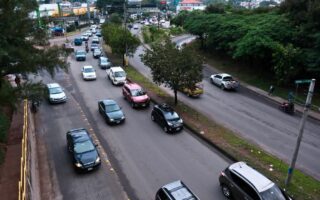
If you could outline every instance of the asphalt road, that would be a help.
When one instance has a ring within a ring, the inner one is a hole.
[[[209,80],[210,75],[214,73],[213,69],[208,67],[204,67],[203,72],[203,80],[205,93],[198,99],[193,99],[188,97],[183,94],[179,93],[178,99],[198,110],[207,116],[232,130],[252,142],[262,147],[263,149],[289,163],[292,157],[296,141],[301,116],[297,115],[291,116],[280,111],[277,105],[272,102],[253,93],[241,86],[237,92],[222,91],[219,87],[212,85]],[[320,123],[309,118],[306,123],[296,166],[319,180],[320,180],[320,163],[318,159],[320,156]],[[143,54],[145,48],[140,45],[133,57],[129,59],[129,63],[145,76],[152,80],[149,68],[142,63],[139,55]],[[178,44],[190,41],[193,36],[189,35],[184,35],[172,39]],[[174,93],[167,88],[162,88],[172,95]],[[132,31],[137,35],[141,29]]]
[[[97,60],[92,58],[91,53],[89,53],[85,62],[76,62],[72,56],[70,60],[70,76],[60,73],[54,79],[65,87],[70,99],[66,104],[56,105],[42,105],[40,113],[43,133],[48,144],[50,156],[57,175],[58,184],[64,199],[120,199],[126,199],[122,196],[118,196],[117,192],[121,190],[117,177],[114,177],[109,165],[104,163],[101,169],[92,173],[81,175],[75,174],[72,170],[71,162],[67,155],[65,143],[65,133],[68,129],[80,127],[92,128],[92,132],[96,133],[101,148],[107,153],[108,157],[130,199],[137,199],[142,200],[153,199],[157,190],[162,186],[168,183],[179,179],[183,181],[203,200],[216,199],[223,199],[218,182],[219,173],[230,163],[224,157],[185,129],[178,134],[171,135],[164,133],[162,129],[150,119],[152,105],[147,109],[132,109],[122,96],[121,87],[113,86],[106,77],[106,72],[98,68]],[[98,113],[97,100],[109,98],[116,100],[123,110],[126,116],[126,123],[116,126],[108,126]],[[83,81],[80,74],[82,65],[92,64],[97,70],[97,81]],[[44,82],[51,82],[47,75],[43,74],[46,78]]]

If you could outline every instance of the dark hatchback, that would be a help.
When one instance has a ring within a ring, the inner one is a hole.
[[[165,104],[160,104],[162,105],[155,105],[151,113],[151,119],[156,122],[162,127],[165,132],[174,132],[181,131],[183,128],[183,121],[180,117],[169,105]]]
[[[74,45],[77,46],[81,46],[83,41],[81,38],[75,38],[74,41]]]
[[[90,171],[100,166],[101,165],[101,161],[100,156],[96,148],[96,146],[93,142],[86,129],[82,128],[78,128],[80,129],[75,129],[69,130],[66,134],[68,151],[69,151],[72,158],[73,165],[77,172],[85,171]]]
[[[75,53],[75,57],[77,61],[85,61],[86,59],[86,51],[82,50],[77,50]]]
[[[108,99],[104,100],[98,101],[98,106],[100,114],[104,117],[105,121],[109,124],[119,124],[125,121],[125,116],[121,109],[121,108],[115,101],[110,99]]]

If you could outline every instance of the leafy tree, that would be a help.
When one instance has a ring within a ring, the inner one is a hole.
[[[178,102],[177,97],[177,91],[181,88],[189,88],[194,86],[194,85],[202,80],[202,58],[189,48],[183,48],[182,50],[178,50],[172,42],[168,38],[163,42],[152,45],[151,50],[146,50],[145,54],[142,56],[142,60],[146,65],[150,67],[154,82],[159,85],[163,84],[173,90],[175,99],[175,105]]]
[[[22,84],[20,88],[13,89],[9,101],[3,97],[8,97],[7,93],[9,89],[5,83],[5,75],[22,73],[20,74],[36,73],[41,70],[47,70],[52,76],[58,68],[67,69],[66,54],[65,50],[57,46],[49,46],[47,34],[47,30],[43,29],[38,26],[38,21],[30,18],[29,14],[37,9],[38,5],[36,0],[20,0],[12,1],[0,0],[0,51],[0,102],[3,104],[15,103],[18,98],[28,97],[37,92],[39,84],[31,84],[33,83]]]
[[[274,59],[274,70],[276,77],[276,79],[279,85],[288,83],[289,82],[293,80],[302,70],[301,66],[297,59],[298,59],[300,54],[300,49],[296,48],[291,44],[284,46],[280,44],[276,45],[275,46],[275,50],[273,54]]]
[[[206,7],[205,12],[208,13],[221,13],[219,14],[225,13],[225,5],[226,7],[225,3],[217,3],[215,4],[211,4]]]
[[[111,23],[118,24],[122,24],[122,20],[121,16],[117,13],[112,13],[110,16],[109,20]]]
[[[139,45],[140,44],[140,40],[136,37],[131,34],[129,30],[125,29],[120,25],[118,24],[109,23],[105,25],[104,25],[102,30],[102,34],[104,39],[108,45],[112,48],[112,52],[119,55],[127,55],[132,56],[136,49]],[[126,51],[127,48],[127,53]]]

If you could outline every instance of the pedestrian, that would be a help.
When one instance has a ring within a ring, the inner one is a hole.
[[[291,90],[288,94],[288,101],[289,103],[293,103],[294,101],[294,96],[292,91]]]
[[[275,88],[272,84],[269,89],[268,95],[272,96],[273,92],[274,92]]]
[[[20,88],[20,82],[21,82],[20,78],[18,74],[16,74],[15,77],[15,82],[18,88],[19,86]]]

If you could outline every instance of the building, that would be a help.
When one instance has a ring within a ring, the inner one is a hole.
[[[199,0],[182,0],[177,6],[176,11],[177,9],[177,13],[183,10],[191,11],[196,10],[204,10],[206,7],[203,2],[202,2]]]

